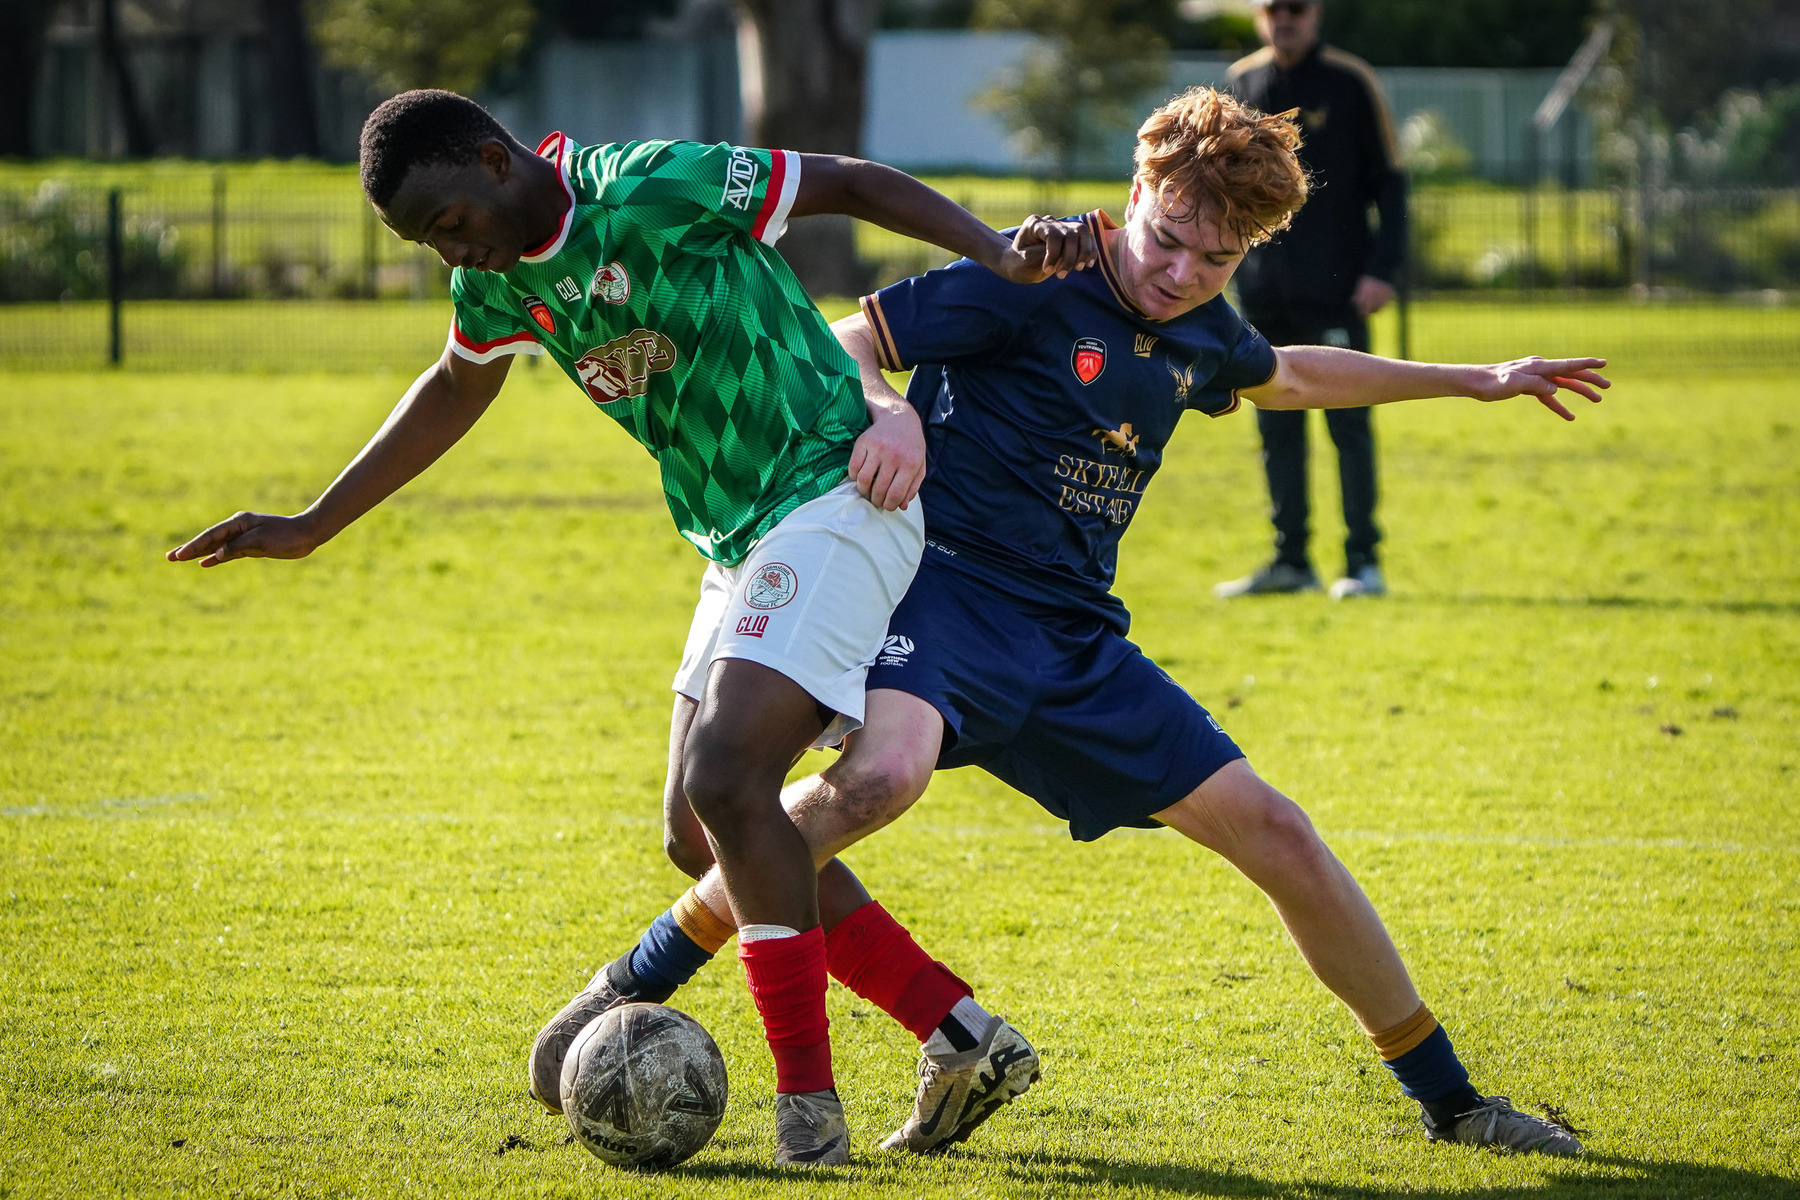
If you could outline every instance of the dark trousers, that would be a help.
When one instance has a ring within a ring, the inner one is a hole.
[[[1263,460],[1270,493],[1277,560],[1299,567],[1310,566],[1307,414],[1306,410],[1258,411],[1257,417],[1263,443]],[[1374,520],[1377,486],[1370,407],[1325,410],[1326,425],[1338,456],[1343,511],[1347,532],[1345,543],[1346,573],[1377,563],[1376,547],[1382,536]],[[1272,345],[1335,344],[1366,351],[1368,347],[1367,323],[1362,319],[1351,316],[1336,324],[1305,325],[1274,320],[1254,323]]]

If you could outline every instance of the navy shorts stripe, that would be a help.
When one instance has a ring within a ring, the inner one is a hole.
[[[949,726],[938,767],[980,766],[1069,823],[1072,837],[1089,842],[1120,826],[1157,827],[1149,817],[1182,799],[1219,769],[1244,755],[1204,708],[1129,641],[1092,616],[1044,616],[1025,612],[984,586],[934,562],[938,554],[930,546],[911,587],[890,620],[887,644],[868,674],[867,687],[902,690],[931,703]]]

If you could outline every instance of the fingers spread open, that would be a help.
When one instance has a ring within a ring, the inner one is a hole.
[[[1554,392],[1549,395],[1540,395],[1536,397],[1541,404],[1567,421],[1574,421],[1575,417],[1557,398]]]

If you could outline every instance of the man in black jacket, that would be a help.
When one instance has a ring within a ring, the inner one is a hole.
[[[1367,317],[1395,299],[1393,284],[1406,248],[1406,184],[1398,163],[1392,119],[1373,73],[1364,61],[1319,42],[1321,6],[1316,0],[1257,0],[1256,23],[1266,47],[1232,66],[1230,88],[1251,106],[1272,114],[1297,108],[1304,139],[1299,156],[1315,183],[1310,198],[1281,237],[1250,251],[1237,277],[1242,312],[1273,345],[1322,344],[1369,350]],[[1274,561],[1250,577],[1217,585],[1219,597],[1319,590],[1309,555],[1306,412],[1258,411],[1276,535]],[[1333,598],[1382,595],[1387,590],[1375,550],[1381,535],[1374,521],[1377,486],[1369,408],[1329,409],[1326,425],[1338,451],[1346,534],[1344,574],[1330,587]],[[1370,230],[1369,210],[1378,209],[1378,229]]]

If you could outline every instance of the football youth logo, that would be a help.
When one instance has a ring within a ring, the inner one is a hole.
[[[770,610],[784,606],[793,599],[797,591],[797,577],[792,568],[783,563],[773,562],[759,567],[745,586],[745,602],[751,609]]]
[[[905,666],[908,658],[916,647],[912,639],[899,635],[887,635],[877,656],[877,664],[885,666]]]
[[[555,319],[550,309],[542,299],[534,295],[525,295],[522,301],[528,315],[547,333],[554,335],[556,331]]]
[[[614,261],[606,264],[598,269],[593,277],[589,291],[592,298],[611,304],[624,304],[630,295],[630,279],[620,263]]]
[[[1084,386],[1090,384],[1101,375],[1105,367],[1106,349],[1104,342],[1097,338],[1083,337],[1074,342],[1071,363],[1073,372]]]

